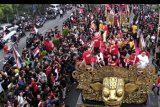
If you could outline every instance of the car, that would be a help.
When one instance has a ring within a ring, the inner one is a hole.
[[[48,10],[46,14],[47,14],[47,17],[45,18],[50,19],[55,19],[57,15],[57,13],[52,10]]]
[[[60,4],[50,4],[49,10],[54,10],[54,13],[55,11],[58,15],[59,14],[60,8]]]
[[[12,25],[8,23],[6,24],[2,24],[0,27],[0,33],[1,33],[6,30],[7,26],[11,26]]]
[[[11,32],[2,38],[0,40],[0,48],[3,48],[6,43],[10,40],[11,40],[12,36],[13,36],[18,32],[14,31],[11,31]]]
[[[36,23],[36,27],[42,27],[46,21],[46,17],[42,17],[38,19]]]
[[[17,30],[18,29],[18,25],[8,25],[7,27],[9,31]]]
[[[18,25],[15,25],[7,23],[8,24],[2,24],[0,27],[0,33],[1,33],[7,29],[10,31],[17,30],[18,29]]]

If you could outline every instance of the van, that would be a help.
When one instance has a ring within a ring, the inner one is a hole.
[[[49,10],[53,10],[57,13],[59,13],[60,9],[60,4],[50,4]]]

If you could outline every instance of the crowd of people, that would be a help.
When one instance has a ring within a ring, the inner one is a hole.
[[[149,57],[155,53],[153,48],[150,48],[155,45],[156,40],[157,36],[158,18],[158,14],[151,10],[147,11],[135,4],[133,7],[137,6],[139,10],[133,9],[135,15],[133,19],[133,23],[128,26],[118,26],[118,24],[112,25],[105,22],[105,14],[103,9],[92,8],[89,11],[85,8],[82,9],[80,13],[76,11],[73,12],[68,20],[64,22],[64,29],[71,29],[69,33],[65,36],[60,32],[56,32],[56,33],[51,30],[44,35],[38,33],[34,35],[33,42],[31,47],[24,48],[22,55],[22,59],[26,64],[20,68],[10,65],[0,72],[0,101],[4,100],[6,107],[13,107],[13,105],[18,105],[18,107],[28,107],[32,106],[37,107],[70,107],[64,103],[70,84],[76,83],[72,76],[72,72],[75,70],[75,66],[77,62],[85,63],[86,65],[90,65],[94,69],[95,67],[110,66],[116,66],[128,68],[130,66],[135,66],[142,69],[146,67],[149,63]],[[110,5],[112,11],[116,7],[117,12],[114,13],[118,16],[120,9],[114,5]],[[58,44],[53,44],[53,39],[58,39]],[[5,90],[9,90],[8,94]]]

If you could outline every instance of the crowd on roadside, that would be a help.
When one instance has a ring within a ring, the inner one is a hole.
[[[155,44],[157,36],[157,28],[158,14],[150,10],[145,12],[146,11],[137,11],[134,13],[135,15],[133,22],[130,26],[119,26],[118,27],[116,23],[115,26],[105,23],[104,10],[97,11],[96,8],[89,11],[85,8],[80,13],[76,11],[73,12],[68,20],[64,22],[64,29],[71,29],[69,33],[65,36],[60,32],[56,32],[56,33],[51,30],[44,35],[39,37],[39,34],[32,35],[34,40],[31,47],[24,48],[21,56],[25,63],[25,66],[23,66],[19,69],[9,64],[5,69],[0,72],[0,101],[5,100],[5,107],[13,107],[13,105],[17,105],[20,107],[65,107],[69,106],[64,103],[68,90],[67,90],[70,85],[76,83],[72,76],[72,72],[75,70],[75,66],[77,62],[83,62],[87,65],[91,65],[92,67],[113,66],[125,67],[127,68],[130,66],[136,66],[143,69],[149,64],[149,57],[155,53],[152,48]],[[52,39],[58,39],[58,43],[54,44]],[[116,5],[111,5],[111,11]],[[99,20],[96,14],[103,18]],[[6,90],[9,90],[9,93],[6,93]],[[117,9],[117,13],[121,10]],[[141,10],[140,6],[137,8]],[[156,63],[160,65],[160,62]]]

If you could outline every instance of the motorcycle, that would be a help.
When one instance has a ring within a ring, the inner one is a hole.
[[[34,39],[32,38],[28,38],[27,36],[26,41],[26,48],[28,48],[32,46],[32,43],[34,43]]]
[[[25,33],[22,28],[19,32],[19,37],[21,38],[27,35]]]
[[[14,65],[14,59],[13,54],[9,53],[4,57],[3,65],[4,63],[4,65],[8,63],[9,64]]]

